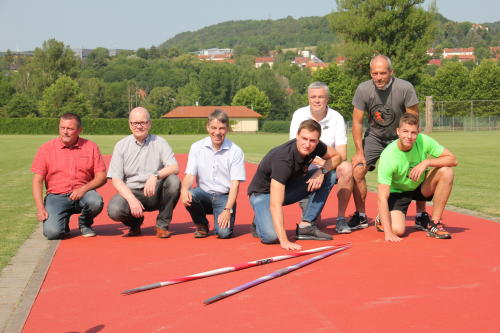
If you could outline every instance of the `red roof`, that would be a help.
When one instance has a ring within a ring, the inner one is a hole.
[[[272,57],[257,57],[255,60],[256,63],[270,63],[274,62],[274,58]]]
[[[432,65],[430,64],[434,65],[441,66],[441,60],[439,59],[430,59],[428,62],[429,65]]]
[[[443,53],[467,53],[474,52],[475,48],[471,47],[469,48],[445,48],[443,49]]]
[[[230,118],[258,118],[263,116],[260,114],[244,106],[179,106],[162,116],[162,117],[167,118],[207,118],[209,114],[213,112],[215,109],[219,109],[227,113]]]

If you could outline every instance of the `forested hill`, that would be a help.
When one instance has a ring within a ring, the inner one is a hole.
[[[183,32],[170,39],[159,46],[161,48],[166,48],[175,47],[183,51],[192,51],[209,48],[234,48],[238,47],[249,48],[255,48],[260,51],[265,50],[271,50],[279,47],[284,48],[317,45],[323,43],[331,43],[335,42],[335,38],[329,28],[329,24],[326,16],[320,17],[308,17],[296,19],[290,16],[286,18],[277,20],[257,20],[229,21],[206,27],[194,32]]]
[[[326,15],[321,17],[308,17],[296,19],[291,17],[275,20],[255,20],[229,21],[205,27],[199,30],[180,33],[160,45],[159,48],[169,48],[174,47],[183,52],[188,52],[210,48],[232,48],[238,50],[253,48],[256,55],[263,55],[269,50],[274,50],[278,48],[289,48],[309,46],[317,46],[321,44],[331,44],[337,41],[335,36],[332,32]],[[457,22],[449,20],[440,14],[437,14],[437,31],[433,47],[461,47],[496,46],[500,37],[500,22],[482,24],[490,30],[473,30],[471,22]]]

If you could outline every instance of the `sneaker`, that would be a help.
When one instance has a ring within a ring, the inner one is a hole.
[[[384,229],[381,221],[379,216],[377,214],[377,218],[376,216],[374,223],[377,231],[382,232],[384,232]]]
[[[444,226],[440,221],[434,222],[435,221],[430,221],[427,227],[427,236],[432,237],[434,237],[440,239],[451,239],[451,236],[449,232],[445,230]]]
[[[421,213],[423,214],[419,217],[415,217],[415,228],[419,230],[426,231],[427,231],[427,227],[431,221],[429,216],[426,211]]]
[[[341,217],[342,218],[337,218],[336,223],[336,232],[340,234],[344,234],[351,233],[351,230],[345,218]]]
[[[306,227],[302,228],[300,228],[297,224],[296,233],[296,238],[300,240],[332,240],[333,238],[332,236],[319,230],[315,225],[310,225]]]
[[[96,235],[95,231],[89,226],[81,226],[80,229],[81,235],[84,237],[95,237]]]
[[[352,230],[367,228],[368,226],[368,220],[366,216],[362,216],[357,212],[355,212],[351,218],[348,223],[349,228]]]
[[[259,237],[256,230],[256,226],[253,220],[252,222],[251,229],[251,233],[254,238],[258,238]]]

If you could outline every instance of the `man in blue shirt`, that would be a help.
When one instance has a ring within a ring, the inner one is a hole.
[[[206,217],[207,214],[214,214],[214,230],[219,238],[230,238],[234,227],[236,211],[236,200],[240,181],[245,181],[244,155],[241,148],[225,137],[229,129],[229,119],[226,113],[220,110],[216,110],[208,116],[207,129],[209,136],[192,144],[189,153],[185,176],[182,183],[181,192],[181,200],[190,214],[196,227],[195,238],[203,238],[209,235],[209,223]],[[198,187],[192,188],[195,178]]]

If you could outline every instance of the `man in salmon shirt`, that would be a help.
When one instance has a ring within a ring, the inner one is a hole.
[[[48,141],[40,147],[33,161],[31,169],[33,173],[32,191],[37,211],[37,219],[43,223],[43,234],[48,240],[62,239],[69,231],[69,219],[72,214],[80,214],[78,222],[80,231],[83,237],[92,237],[97,235],[92,228],[93,220],[103,209],[103,198],[94,190],[106,183],[106,167],[99,149],[95,143],[79,137],[82,129],[80,116],[72,113],[67,113],[61,116],[59,124],[59,137]],[[46,196],[43,200],[43,183],[46,187]]]

